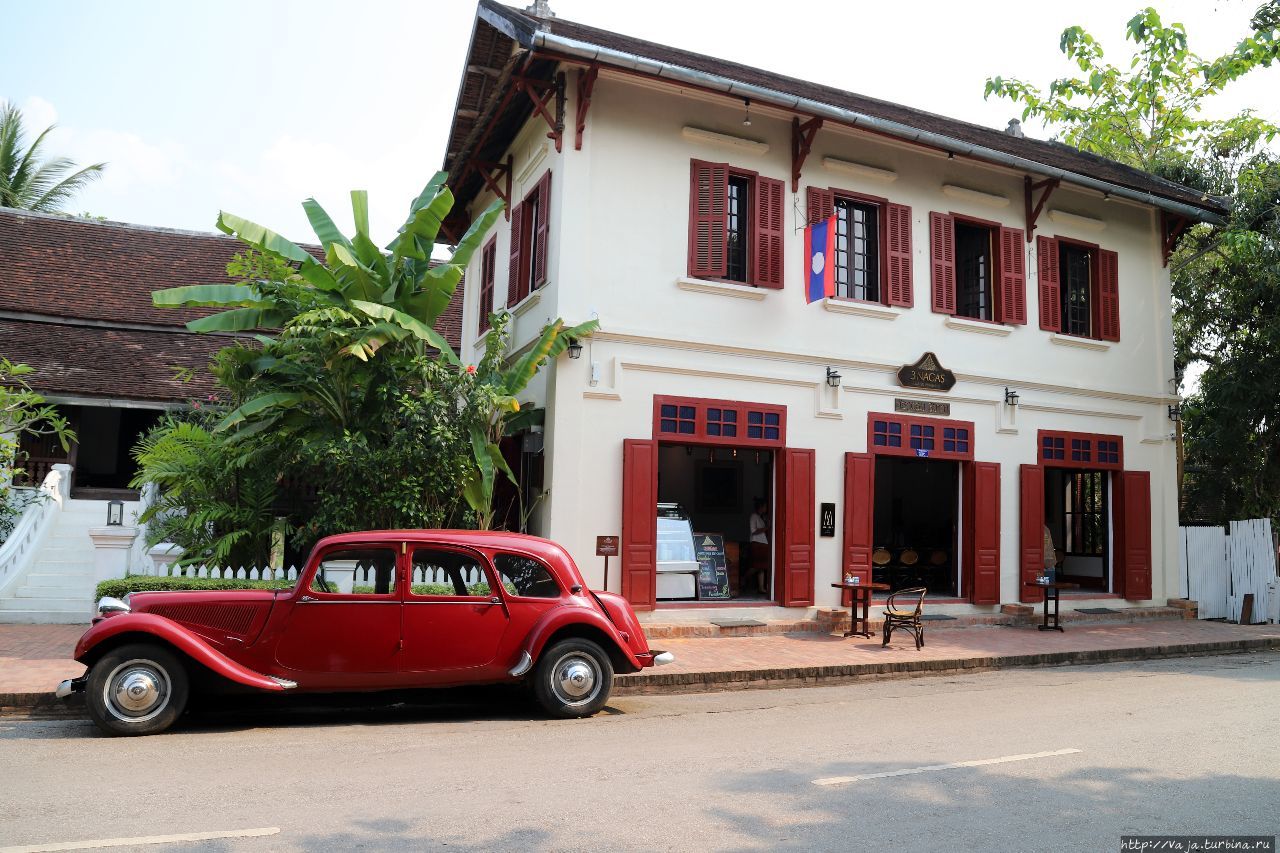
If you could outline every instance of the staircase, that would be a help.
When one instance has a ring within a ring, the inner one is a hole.
[[[105,523],[107,501],[67,499],[56,515],[42,544],[36,551],[26,569],[0,597],[0,623],[45,624],[64,624],[87,623],[92,615],[95,591],[93,582],[94,548],[87,531],[92,527],[101,527]],[[135,503],[125,503],[125,520],[130,519],[139,506]]]

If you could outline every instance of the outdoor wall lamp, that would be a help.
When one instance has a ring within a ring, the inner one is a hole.
[[[831,367],[827,365],[826,370],[826,384],[832,388],[836,388],[840,387],[842,378],[841,374]]]
[[[1172,422],[1176,423],[1180,422],[1182,413],[1182,407],[1180,403],[1178,404],[1168,405],[1168,417]]]
[[[122,501],[118,500],[113,500],[108,502],[107,511],[107,519],[106,524],[109,526],[122,526],[124,505]]]
[[[1011,407],[1016,407],[1019,403],[1019,394],[1015,391],[1005,386],[1004,393],[1004,400],[1005,404]]]
[[[576,360],[580,358],[583,350],[583,345],[576,339],[571,339],[567,348],[570,359]]]

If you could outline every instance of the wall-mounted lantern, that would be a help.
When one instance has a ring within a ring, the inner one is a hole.
[[[826,384],[832,388],[836,388],[840,387],[842,375],[829,365],[826,369]]]
[[[1179,404],[1168,405],[1168,417],[1172,422],[1176,423],[1180,422],[1182,414],[1182,406],[1179,402]]]
[[[1004,400],[1005,404],[1011,407],[1015,407],[1019,405],[1019,393],[1007,387],[1004,388]]]
[[[113,500],[108,502],[107,509],[107,526],[123,526],[123,517],[124,505],[122,501],[118,500]]]
[[[567,347],[568,354],[570,359],[577,360],[582,356],[583,346],[577,339],[571,339]]]

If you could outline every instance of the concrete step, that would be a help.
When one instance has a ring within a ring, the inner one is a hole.
[[[92,585],[92,572],[88,571],[56,573],[33,571],[26,576],[24,583],[25,587],[38,588],[78,588],[82,586],[87,589]]]
[[[38,559],[32,563],[31,572],[54,574],[77,574],[91,569],[93,565],[93,560],[91,555],[88,559],[70,561],[58,561]]]
[[[86,579],[80,584],[66,584],[55,587],[46,587],[26,585],[21,586],[14,590],[14,598],[21,599],[38,599],[92,601],[93,586],[90,580]]]
[[[93,602],[89,596],[72,598],[48,597],[0,599],[0,611],[33,610],[41,610],[53,612],[74,613],[83,614],[86,621],[91,614]]]
[[[82,624],[87,626],[90,621],[91,614],[29,609],[25,610],[0,610],[0,624]]]

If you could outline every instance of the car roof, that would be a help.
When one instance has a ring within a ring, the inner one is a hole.
[[[376,542],[399,542],[403,541],[452,544],[491,549],[509,549],[523,551],[540,557],[549,562],[564,559],[572,561],[567,551],[559,544],[547,539],[530,535],[505,531],[485,531],[458,529],[403,529],[391,530],[359,531],[328,536],[318,541],[314,548],[319,549],[342,544],[364,544]]]

